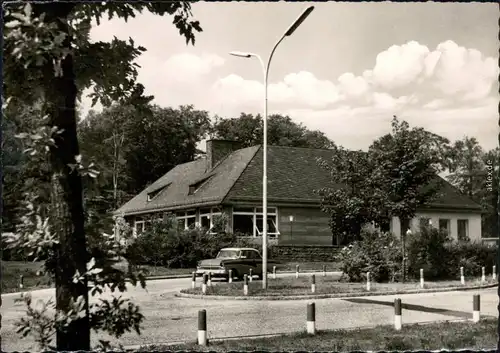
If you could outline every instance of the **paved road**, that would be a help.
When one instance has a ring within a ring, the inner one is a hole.
[[[226,338],[240,336],[286,333],[305,330],[306,308],[307,300],[291,301],[221,301],[200,299],[180,298],[175,297],[174,293],[183,288],[190,286],[190,279],[155,280],[148,283],[148,291],[132,288],[126,295],[139,305],[146,318],[142,335],[127,334],[119,340],[124,346],[152,343],[169,343],[195,339],[197,327],[197,311],[203,309],[207,310],[208,335],[212,338]],[[403,323],[410,323],[471,318],[472,302],[472,294],[481,293],[481,314],[498,317],[498,297],[495,288],[478,291],[469,291],[438,293],[399,295],[403,303]],[[393,324],[393,309],[392,304],[396,295],[342,299],[323,299],[315,300],[317,313],[316,317],[318,329],[332,329],[371,326],[379,324]],[[15,333],[13,323],[24,314],[24,305],[13,303],[18,294],[4,294],[2,298],[2,350],[6,351],[35,349],[30,339],[19,339]],[[54,295],[54,289],[38,290],[32,294],[34,300],[41,299],[46,300]],[[93,340],[106,337],[93,335]]]

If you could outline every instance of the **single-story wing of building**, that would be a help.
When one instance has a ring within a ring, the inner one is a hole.
[[[114,215],[122,215],[134,228],[136,234],[145,230],[151,219],[160,219],[169,214],[175,214],[180,229],[199,226],[209,229],[213,226],[214,216],[224,213],[228,218],[227,231],[246,235],[259,240],[263,230],[262,213],[262,182],[263,154],[261,145],[244,148],[238,142],[223,140],[209,140],[205,157],[175,167],[117,210]],[[334,150],[272,146],[268,146],[268,234],[271,244],[286,245],[339,245],[339,237],[333,236],[329,226],[329,216],[320,210],[320,196],[314,191],[332,185],[329,173],[318,164],[318,158],[329,161]],[[462,194],[445,180],[437,198],[420,209],[410,225],[413,230],[418,229],[422,222],[431,222],[435,226],[447,230],[454,239],[466,237],[479,241],[481,237],[481,206]],[[397,217],[393,217],[389,227],[396,236],[400,236],[400,223]]]

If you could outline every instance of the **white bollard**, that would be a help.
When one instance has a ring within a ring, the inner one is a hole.
[[[228,282],[231,283],[232,283],[233,280],[232,275],[232,271],[230,268],[228,275]]]
[[[193,290],[196,286],[196,272],[193,271],[192,274],[192,279],[191,286]]]
[[[243,291],[245,296],[249,295],[248,294],[248,277],[245,273],[244,278],[244,282]]]
[[[273,279],[276,279],[276,266],[273,266],[273,275],[272,273]]]
[[[420,286],[423,290],[424,286],[424,274],[423,269],[420,269]]]
[[[296,265],[296,278],[300,277],[299,276],[299,265]]]
[[[367,276],[366,274],[367,277],[366,290],[369,291],[371,290],[370,272],[367,272]]]
[[[485,267],[483,265],[482,270],[482,274],[481,281],[484,282],[486,281]]]
[[[494,281],[496,278],[496,267],[497,266],[493,265],[492,278]]]
[[[207,288],[208,276],[205,272],[203,275],[202,289],[202,293],[205,294],[206,294]]]
[[[460,267],[460,274],[461,284],[464,285],[465,285],[464,269],[464,267]]]
[[[253,273],[252,269],[249,269],[249,275],[248,277],[250,282],[254,281],[253,280],[253,276],[252,271]]]
[[[207,286],[208,285],[210,287],[212,286],[211,273],[210,271],[208,274]]]
[[[198,345],[205,346],[207,345],[207,335],[206,314],[206,310],[200,310],[198,313]]]
[[[24,276],[22,275],[20,275],[19,282],[19,288],[22,289],[24,288],[23,279],[24,281]]]
[[[476,323],[480,321],[480,298],[479,294],[475,294],[473,297],[473,322]]]
[[[402,317],[401,312],[402,314],[401,305],[401,299],[397,298],[399,299],[395,299],[394,308],[395,306],[395,315],[394,320],[395,330],[401,330],[402,326]]]
[[[315,274],[312,274],[311,279],[311,292],[314,293],[315,293],[316,289],[315,276]]]
[[[307,333],[313,335],[316,333],[315,322],[315,303],[310,303],[308,304],[307,305],[307,321],[306,325]]]

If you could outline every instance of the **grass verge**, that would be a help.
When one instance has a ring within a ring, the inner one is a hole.
[[[301,274],[298,279],[293,276],[275,278],[269,277],[267,290],[262,288],[260,281],[253,281],[248,283],[248,296],[286,296],[311,295],[311,274]],[[336,275],[327,275],[326,277],[316,274],[316,289],[314,294],[366,293],[366,283],[349,283],[339,281],[340,276]],[[207,288],[207,295],[228,296],[243,296],[243,285],[242,281],[230,283],[222,283]],[[420,289],[420,282],[408,282],[404,283],[371,283],[370,293],[384,292],[400,290],[413,290]],[[449,281],[429,282],[424,282],[424,289],[446,288],[453,287],[462,287],[460,281],[454,280]],[[180,290],[182,293],[191,294],[201,294],[201,286],[199,283],[197,288]],[[480,280],[473,279],[466,282],[465,286],[478,286],[481,284]],[[489,277],[483,285],[494,283]]]
[[[285,262],[279,266],[279,271],[296,271],[296,265],[299,265],[300,271],[306,271],[304,272],[315,271],[322,271],[324,266],[326,267],[326,271],[340,271],[341,267],[341,263],[337,262],[321,262]]]
[[[307,335],[306,332],[274,337],[253,339],[243,339],[211,342],[207,347],[199,346],[195,342],[172,346],[160,345],[152,345],[141,347],[138,351],[213,351],[217,352],[240,351],[402,351],[409,350],[468,349],[472,350],[496,348],[497,340],[497,319],[487,318],[476,324],[469,322],[451,322],[424,324],[405,325],[402,330],[398,332],[391,326],[383,326],[367,329],[320,331],[314,336]]]

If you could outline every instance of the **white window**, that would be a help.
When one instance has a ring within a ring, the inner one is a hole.
[[[439,219],[439,230],[445,231],[448,234],[450,234],[450,219]]]
[[[167,183],[169,184],[160,187],[147,193],[147,200],[148,202],[151,201],[157,196],[164,190],[170,186],[171,184],[172,183]]]
[[[200,209],[200,221],[198,225],[200,227],[206,229],[211,234],[216,234],[211,231],[213,229],[214,225],[214,217],[223,215],[222,214],[221,209],[217,207],[212,207],[214,208],[210,208]]]
[[[233,210],[233,232],[246,236],[251,236],[253,237],[262,236],[264,228],[263,216],[261,207],[235,207]],[[276,238],[279,234],[277,219],[278,216],[276,207],[268,207],[267,212],[267,233],[270,238]]]
[[[419,220],[419,225],[420,229],[422,229],[429,226],[431,221],[431,219],[427,217],[420,217]]]
[[[179,231],[195,228],[196,224],[196,210],[189,210],[188,211],[176,212],[177,227]]]
[[[458,219],[457,222],[457,237],[459,241],[465,241],[469,240],[469,226],[468,219]]]
[[[143,220],[139,220],[141,221],[135,221],[134,224],[133,233],[134,237],[136,237],[145,231],[145,221]]]
[[[135,237],[136,237],[150,228],[153,221],[153,219],[151,218],[140,218],[134,222],[133,232],[134,236]],[[162,218],[157,218],[156,221],[162,221]]]

